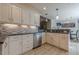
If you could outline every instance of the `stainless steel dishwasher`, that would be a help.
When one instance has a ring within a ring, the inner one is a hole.
[[[41,46],[42,42],[42,34],[43,33],[39,32],[34,34],[33,43],[33,48],[36,48]]]

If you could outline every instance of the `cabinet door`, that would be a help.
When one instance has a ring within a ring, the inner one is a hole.
[[[21,36],[10,36],[9,39],[9,54],[11,55],[15,55],[23,53],[22,52],[22,45]]]
[[[35,12],[31,10],[30,13],[30,25],[35,25],[34,20],[35,18],[34,14]]]
[[[0,2],[0,21],[2,21],[2,4]]]
[[[13,23],[16,23],[21,24],[21,8],[17,7],[13,5],[12,6],[12,15]]]
[[[9,19],[11,16],[11,8],[9,4],[3,3],[2,6],[2,15],[3,21],[8,22],[9,22],[10,19]]]
[[[29,19],[30,21],[29,17],[30,19],[29,15],[30,16],[29,14],[29,10],[27,9],[22,9],[22,24],[28,24],[29,26]]]
[[[46,39],[47,43],[51,44],[52,46],[53,40],[51,33],[46,33]]]
[[[59,47],[60,41],[60,39],[59,41],[60,37],[58,33],[51,33],[51,35],[53,39],[52,40],[52,44],[57,47]]]
[[[9,53],[9,45],[8,38],[6,38],[4,43],[2,45],[2,55],[8,55]]]
[[[40,14],[36,12],[35,15],[35,17],[34,22],[36,26],[40,26]]]
[[[46,35],[47,43],[48,43],[57,47],[59,47],[59,38],[57,33],[47,33]]]
[[[23,42],[23,53],[28,51],[32,49],[33,47],[33,35],[29,34],[30,35],[24,35],[22,36]]]
[[[10,19],[9,19],[11,16],[11,8],[9,4],[3,3],[1,4],[0,5],[0,21],[7,22],[9,22]]]
[[[46,38],[45,33],[42,33],[42,44],[46,43]]]
[[[60,34],[60,36],[61,36],[59,40],[60,40],[60,48],[67,50],[68,50],[68,34]]]

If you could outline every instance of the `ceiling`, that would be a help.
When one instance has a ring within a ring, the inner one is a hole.
[[[78,20],[79,16],[79,4],[77,3],[31,3],[32,6],[40,11],[43,16],[45,16],[45,13],[48,13],[48,16],[47,17],[52,19],[56,19],[55,18],[57,14],[56,12],[56,8],[57,8],[60,10],[58,11],[59,15],[59,19],[65,20],[66,19],[72,19],[77,18]],[[48,8],[45,10],[43,10],[43,6],[44,7]]]

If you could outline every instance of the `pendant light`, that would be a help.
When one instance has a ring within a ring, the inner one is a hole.
[[[60,9],[56,8],[56,14],[57,12],[56,19],[58,20],[59,19],[58,10]]]
[[[47,14],[48,16],[47,12],[45,15],[46,17],[46,23],[48,21],[47,18]]]

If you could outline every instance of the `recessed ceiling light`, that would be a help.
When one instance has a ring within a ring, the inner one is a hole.
[[[46,10],[46,7],[43,7],[43,10]]]

